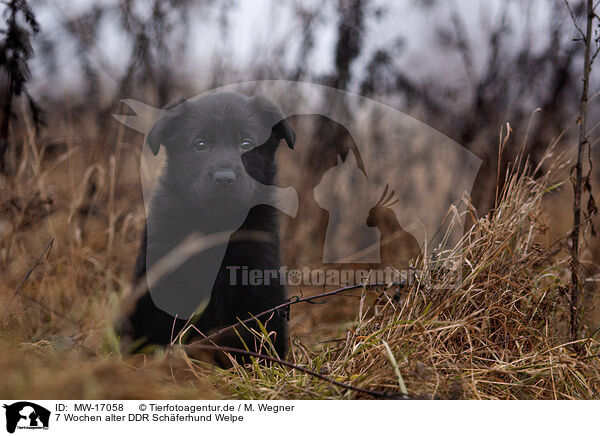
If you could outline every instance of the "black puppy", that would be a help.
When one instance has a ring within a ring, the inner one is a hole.
[[[139,346],[170,343],[185,326],[188,318],[192,317],[194,329],[187,329],[189,333],[207,335],[216,329],[231,325],[286,302],[285,286],[277,280],[264,281],[257,285],[249,285],[240,274],[243,266],[249,270],[276,271],[280,269],[279,229],[276,209],[272,205],[272,190],[277,169],[275,153],[281,138],[292,148],[295,141],[295,134],[279,108],[263,97],[248,97],[233,93],[214,93],[183,102],[171,108],[157,121],[147,137],[147,143],[155,155],[162,143],[167,153],[166,166],[159,180],[151,201],[146,227],[135,268],[134,286],[143,281],[147,290],[146,273],[190,236],[231,235],[229,240],[209,244],[166,273],[139,298],[120,327],[121,333]],[[286,313],[276,312],[260,318],[269,332],[277,353],[282,357],[286,354],[288,340]],[[254,338],[243,327],[237,329],[244,344],[235,333],[219,338],[216,343],[236,348],[254,347]],[[259,238],[247,238],[248,232],[263,235]],[[257,327],[254,322],[249,327]]]

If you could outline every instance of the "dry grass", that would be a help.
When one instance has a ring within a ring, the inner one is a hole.
[[[374,304],[366,305],[370,292],[364,292],[357,321],[337,341],[318,348],[298,344],[294,349],[295,362],[322,371],[337,380],[372,389],[401,392],[407,389],[409,394],[422,398],[513,399],[597,399],[600,392],[600,343],[593,338],[565,344],[567,298],[564,285],[566,278],[566,259],[561,258],[560,243],[553,247],[541,247],[537,241],[546,229],[541,211],[541,201],[544,195],[558,186],[552,183],[560,169],[555,164],[544,174],[540,175],[525,163],[522,169],[512,173],[494,214],[477,220],[458,248],[441,256],[446,259],[442,268],[427,273],[419,283],[404,292],[403,298],[398,302],[384,293],[377,293]],[[274,398],[278,396],[300,398],[353,396],[301,375],[271,374],[260,384],[255,378],[243,385],[242,396]],[[239,378],[250,380],[251,374],[240,368],[228,381],[239,389]],[[278,390],[270,385],[286,379]]]
[[[111,326],[120,303],[130,290],[129,280],[144,216],[137,168],[138,150],[123,139],[122,130],[109,156],[67,134],[62,150],[51,152],[28,135],[18,154],[14,154],[15,172],[0,180],[0,266],[3,278],[0,289],[0,371],[7,376],[0,378],[0,398],[21,398],[354,398],[363,396],[289,368],[254,366],[219,370],[196,361],[178,347],[146,356],[121,356]],[[481,218],[465,203],[475,223],[453,252],[438,254],[437,270],[431,258],[423,261],[424,275],[412,288],[403,290],[400,299],[392,298],[389,290],[366,288],[352,297],[331,297],[324,305],[293,306],[291,324],[293,344],[288,360],[339,381],[378,391],[404,392],[420,397],[490,399],[598,399],[600,388],[600,343],[593,337],[575,344],[565,344],[567,298],[564,291],[567,278],[564,244],[542,245],[545,228],[541,204],[543,196],[556,187],[557,165],[541,175],[524,163],[519,170],[511,173],[494,215]],[[51,238],[54,246],[19,288],[22,280]]]

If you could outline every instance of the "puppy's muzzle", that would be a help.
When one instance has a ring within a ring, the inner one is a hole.
[[[221,170],[215,172],[213,176],[213,180],[216,185],[220,187],[230,187],[235,183],[236,179],[236,173],[232,170]]]

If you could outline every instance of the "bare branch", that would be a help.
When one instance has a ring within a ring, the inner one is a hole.
[[[252,316],[252,317],[238,322],[232,325],[220,329],[214,333],[207,336],[196,342],[191,343],[189,346],[196,344],[201,344],[210,342],[225,333],[234,329],[242,326],[268,314],[287,309],[291,306],[298,303],[309,302],[318,299],[336,295],[346,291],[362,288],[369,286],[375,287],[386,286],[385,284],[375,284],[373,285],[359,284],[344,287],[337,289],[312,296],[300,298],[296,296],[293,297],[288,301],[273,308]],[[393,283],[394,286],[404,286],[404,283]]]
[[[585,42],[585,38],[586,38],[585,34],[582,29],[581,29],[577,23],[576,18],[571,8],[568,0],[564,0],[567,8],[570,14],[572,20],[575,27],[578,31]]]
[[[327,377],[314,371],[297,365],[285,360],[267,355],[251,351],[225,346],[201,344],[198,343],[187,346],[188,349],[198,349],[222,351],[228,353],[236,353],[250,356],[279,364],[310,375],[314,377],[336,386],[378,398],[399,399],[408,399],[408,396],[400,392],[385,392],[372,390],[358,387],[337,381]]]
[[[39,266],[43,264],[42,259],[47,252],[46,259],[47,259],[50,253],[51,248],[55,239],[56,238],[52,238],[46,245],[39,256],[34,263],[28,270],[15,290],[3,313],[3,317],[6,315],[11,305],[25,283],[34,270]]]
[[[587,5],[586,12],[586,28],[584,52],[583,87],[580,102],[578,123],[579,127],[579,136],[577,152],[577,161],[571,172],[573,187],[573,228],[571,234],[571,281],[570,304],[570,320],[571,340],[577,340],[579,335],[580,296],[581,290],[581,269],[579,261],[580,240],[581,208],[582,193],[584,189],[591,194],[591,187],[587,176],[584,187],[583,166],[583,155],[586,144],[589,148],[587,128],[586,124],[589,98],[589,85],[592,59],[590,55],[592,40],[592,29],[595,16],[593,4],[593,0],[586,0]],[[573,17],[568,1],[565,0],[570,13]],[[589,206],[595,207],[591,202]]]

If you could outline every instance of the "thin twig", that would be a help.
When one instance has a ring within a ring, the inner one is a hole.
[[[250,323],[256,319],[268,314],[285,309],[294,304],[305,302],[310,302],[313,300],[326,297],[331,296],[347,291],[362,288],[368,286],[385,286],[387,285],[378,284],[372,285],[361,284],[357,285],[353,285],[344,287],[312,296],[301,298],[293,297],[288,301],[268,310],[264,311],[249,318],[218,330],[214,333],[196,342],[190,344],[190,345],[208,342],[233,329],[240,327],[244,324]],[[401,286],[401,284],[392,284],[396,286]]]
[[[584,41],[585,42],[586,37],[583,31],[579,26],[577,23],[576,18],[571,8],[568,0],[565,0],[565,3],[567,8],[569,12],[574,25],[580,34]]]
[[[408,399],[408,395],[403,394],[405,393],[376,391],[358,387],[331,379],[310,369],[304,368],[288,361],[278,358],[251,351],[247,350],[224,346],[195,343],[186,347],[197,349],[214,350],[230,353],[237,353],[251,356],[260,359],[262,359],[285,366],[298,371],[303,372],[326,382],[345,389],[369,395],[378,398]]]
[[[583,186],[583,174],[582,163],[584,146],[588,145],[588,134],[586,128],[588,105],[589,84],[591,69],[591,63],[590,54],[593,22],[595,15],[592,0],[587,0],[586,17],[586,33],[584,39],[584,57],[583,84],[579,110],[579,135],[576,165],[571,169],[575,171],[575,178],[571,177],[573,186],[573,229],[571,235],[571,281],[570,304],[570,331],[572,340],[576,340],[579,334],[579,322],[581,283],[581,274],[579,262],[579,252],[581,213],[581,201]],[[569,11],[574,19],[568,0],[566,2]]]
[[[46,261],[48,257],[55,238],[52,238],[46,245],[37,259],[24,276],[19,284],[15,290],[3,313],[3,317],[5,317],[11,305],[25,283],[34,270],[39,266],[43,264],[42,259],[47,252]]]

